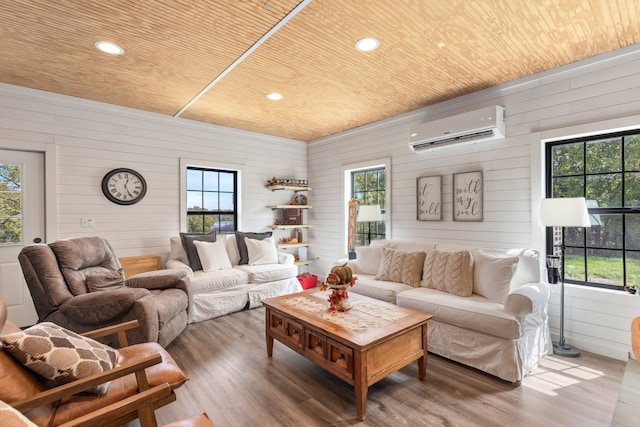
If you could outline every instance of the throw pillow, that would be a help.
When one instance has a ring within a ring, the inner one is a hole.
[[[123,269],[101,273],[97,273],[89,274],[86,280],[87,286],[90,292],[95,292],[106,291],[123,288],[125,287],[125,275]]]
[[[403,283],[415,287],[419,286],[426,253],[421,251],[417,252],[410,252],[400,251],[389,248],[382,248],[382,259],[377,273],[375,277],[376,280],[384,280]]]
[[[249,265],[276,264],[278,263],[278,255],[274,240],[271,236],[262,240],[260,240],[245,238],[245,243],[247,248],[249,261],[248,262]]]
[[[540,265],[539,252],[534,249],[513,249],[508,251],[507,252],[506,256],[518,256],[518,264],[510,284],[510,289],[511,291],[516,289],[527,283],[536,282],[540,282]]]
[[[420,286],[434,289],[449,293],[454,295],[467,297],[471,296],[473,288],[473,270],[474,262],[470,252],[467,250],[451,252],[443,251],[434,249],[428,252],[424,262],[422,282],[420,282]]]
[[[245,238],[260,240],[267,238],[272,236],[272,232],[265,232],[261,233],[251,232],[242,232],[236,231],[235,233],[236,241],[240,258],[238,265],[248,264],[249,260],[247,247],[246,245]]]
[[[376,275],[382,259],[382,247],[370,246],[368,247],[356,247],[356,263],[357,273]]]
[[[474,254],[475,262],[474,281],[473,292],[486,298],[492,301],[504,304],[509,293],[509,286],[518,263],[518,256],[508,257],[494,256],[478,249]]]
[[[45,378],[52,380],[60,384],[64,384],[112,369],[119,356],[118,350],[49,322],[42,322],[22,331],[9,334],[0,337],[5,349],[22,364]],[[109,383],[100,385],[89,391],[99,394],[103,394],[107,391]]]
[[[196,240],[200,241],[215,242],[216,240],[216,235],[215,230],[207,234],[201,234],[179,233],[191,268],[194,271],[202,270],[202,265],[196,248],[193,242]]]
[[[204,271],[207,272],[218,270],[231,268],[231,264],[227,255],[225,241],[208,242],[195,240],[194,244],[196,248]]]
[[[238,265],[240,259],[240,255],[238,249],[238,245],[236,241],[236,237],[235,234],[224,234],[226,242],[227,253],[232,266]]]
[[[170,250],[169,259],[173,260],[177,260],[189,266],[189,261],[183,245],[182,240],[180,236],[174,236],[170,238]]]

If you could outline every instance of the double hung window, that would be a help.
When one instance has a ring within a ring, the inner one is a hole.
[[[546,147],[546,197],[585,197],[590,214],[591,228],[565,228],[565,282],[615,289],[622,289],[624,285],[640,285],[640,134],[637,130],[632,132],[609,134],[548,143]],[[547,252],[551,253],[561,242],[561,229],[548,229],[547,240]]]
[[[208,233],[214,230],[218,233],[233,233],[237,226],[237,171],[212,169],[196,167],[187,167],[186,189],[187,193],[187,233]]]

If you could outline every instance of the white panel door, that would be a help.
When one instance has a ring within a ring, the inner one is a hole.
[[[44,207],[44,153],[6,150],[0,150],[0,292],[7,302],[9,319],[20,326],[36,324],[38,318],[18,260],[19,251],[26,245],[43,241],[45,228]]]

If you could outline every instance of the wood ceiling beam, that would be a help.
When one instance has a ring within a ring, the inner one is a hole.
[[[313,0],[303,0],[290,12],[259,39],[240,56],[227,67],[213,80],[177,112],[173,117],[179,117],[190,107],[220,81],[255,50],[273,35],[299,12]]]

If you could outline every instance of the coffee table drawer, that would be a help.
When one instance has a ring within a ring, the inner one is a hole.
[[[269,316],[268,320],[269,330],[274,334],[281,337],[284,336],[284,326],[285,328],[284,316],[279,313],[272,311],[268,311]]]
[[[353,350],[337,342],[327,338],[327,357],[326,361],[328,370],[352,383],[354,379],[354,357]]]
[[[284,331],[283,340],[289,344],[300,350],[303,350],[305,341],[304,329],[301,324],[292,320],[288,318],[284,318]]]
[[[327,340],[324,335],[310,328],[305,328],[305,339],[304,356],[322,366],[326,363],[327,356]]]

